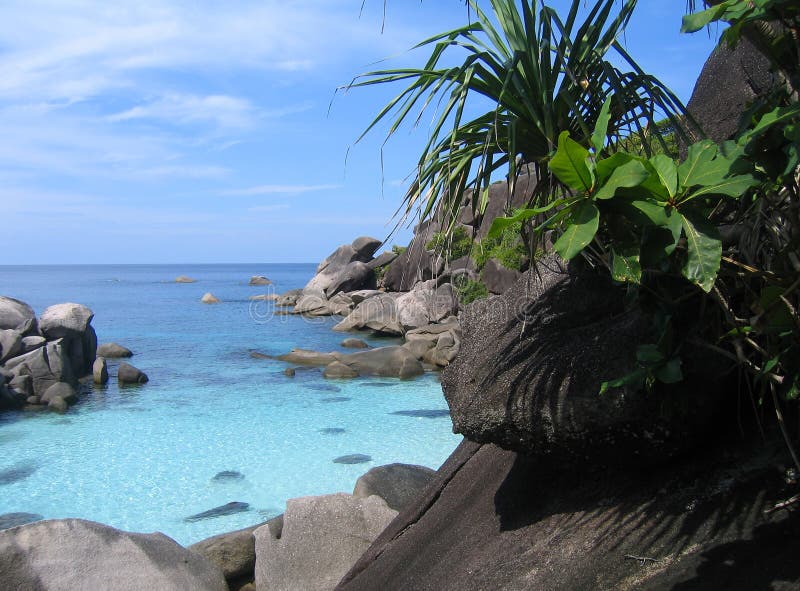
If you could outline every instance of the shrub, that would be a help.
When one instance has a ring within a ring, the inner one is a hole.
[[[455,285],[456,290],[458,294],[461,305],[466,305],[480,299],[488,297],[489,293],[487,287],[482,282],[469,279],[462,283]]]
[[[407,249],[407,247],[396,245],[391,246],[391,251],[398,256],[402,255]]]
[[[529,253],[521,237],[522,222],[506,227],[499,235],[484,238],[474,250],[473,255],[477,268],[481,270],[489,259],[495,259],[508,269],[522,270],[523,264]]]
[[[431,239],[426,245],[426,249],[444,254],[447,261],[454,260],[470,254],[473,247],[473,240],[465,228],[458,226],[452,232],[449,237],[446,232],[438,232],[434,234]]]

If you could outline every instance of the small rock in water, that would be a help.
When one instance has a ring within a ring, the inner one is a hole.
[[[365,349],[370,348],[370,345],[361,339],[353,338],[347,338],[340,343],[342,347],[348,348]]]
[[[295,377],[297,371],[293,368],[287,368],[284,370],[284,374],[288,377]]]
[[[253,285],[257,286],[268,285],[272,283],[267,277],[263,276],[252,276],[249,281],[249,285]]]
[[[112,358],[125,358],[133,356],[133,352],[129,349],[113,342],[100,344],[97,348],[96,357]]]
[[[93,364],[93,379],[94,383],[100,385],[108,383],[108,374],[107,363],[104,357],[97,357]]]
[[[213,304],[220,303],[220,300],[210,292],[207,292],[202,296],[201,301],[202,303],[207,304]]]
[[[125,362],[120,362],[118,369],[118,380],[120,384],[140,384],[147,383],[149,380],[148,376],[143,372],[137,368]]]
[[[418,410],[404,410],[392,412],[391,414],[419,418],[441,418],[450,416],[449,410],[441,409],[420,409]]]
[[[243,474],[237,471],[229,471],[225,470],[217,473],[211,480],[215,482],[228,482],[241,481],[246,477]]]
[[[328,435],[335,435],[344,434],[347,430],[343,428],[334,427],[336,428],[323,428],[319,430],[320,433]]]
[[[251,358],[258,359],[272,359],[272,357],[268,355],[261,353],[257,351],[250,351],[249,355],[250,355]]]
[[[332,403],[345,402],[351,400],[351,398],[349,397],[329,397],[327,398],[323,398],[319,401],[325,403]]]
[[[174,281],[176,282],[174,283],[193,283],[197,281],[196,279],[183,275],[177,277]]]
[[[35,522],[44,519],[42,515],[23,512],[15,512],[11,513],[0,514],[0,530],[7,529]]]
[[[39,467],[33,463],[17,463],[15,465],[0,471],[0,485],[8,485],[25,479],[34,474]]]
[[[345,464],[357,464],[364,463],[368,462],[372,460],[371,456],[363,454],[351,454],[347,455],[341,456],[333,460],[334,463]]]
[[[373,387],[377,388],[382,387],[392,387],[397,386],[400,382],[374,382],[366,381],[363,385],[367,387]]]
[[[226,504],[185,518],[184,521],[191,522],[208,519],[245,512],[250,510],[249,504],[244,502],[231,502]]]
[[[340,392],[342,388],[335,386],[316,384],[309,384],[305,386],[306,388],[312,390],[323,392]]]

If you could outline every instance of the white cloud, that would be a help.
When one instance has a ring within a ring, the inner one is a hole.
[[[224,191],[220,194],[234,196],[248,196],[278,194],[297,194],[330,190],[341,188],[341,185],[329,184],[318,184],[316,185],[260,185],[247,188]]]
[[[244,99],[223,95],[215,95],[203,96],[174,94],[170,93],[158,99],[113,115],[109,116],[109,121],[127,121],[139,119],[156,119],[181,124],[190,124],[200,122],[209,122],[220,128],[239,129],[247,129],[252,123],[255,111],[251,103]]]

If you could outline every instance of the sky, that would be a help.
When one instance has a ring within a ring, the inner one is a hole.
[[[335,92],[357,75],[376,67],[422,66],[426,55],[408,51],[418,40],[465,23],[468,15],[460,0],[387,0],[365,0],[198,1],[160,0],[100,2],[85,0],[6,0],[0,4],[0,214],[4,241],[0,264],[318,262],[339,245],[363,234],[385,239],[426,136],[427,117],[418,128],[404,127],[385,144],[385,127],[354,143],[384,103],[401,89],[375,87]],[[713,34],[680,35],[683,1],[641,0],[623,42],[644,70],[657,76],[687,102],[702,65],[715,44]],[[387,244],[408,242],[410,230],[397,232]],[[567,3],[553,0],[556,9]]]

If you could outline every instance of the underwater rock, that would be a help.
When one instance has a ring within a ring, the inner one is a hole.
[[[35,522],[44,519],[43,515],[23,512],[14,512],[10,513],[0,514],[0,530],[7,529]]]
[[[192,522],[245,512],[250,510],[249,504],[244,502],[229,502],[229,503],[189,516],[184,519],[185,522]]]
[[[357,464],[364,463],[368,462],[372,460],[371,456],[363,454],[350,454],[335,458],[333,461],[334,463],[351,465],[352,464]]]
[[[449,410],[441,409],[419,409],[415,410],[402,410],[393,412],[390,414],[410,417],[423,418],[441,418],[450,416]]]
[[[328,435],[335,435],[344,434],[346,431],[346,429],[337,427],[331,427],[327,428],[318,429],[320,433]]]
[[[231,482],[244,480],[245,476],[241,473],[237,471],[230,471],[226,470],[217,473],[211,480],[215,482]]]
[[[37,471],[38,467],[35,463],[29,462],[21,462],[0,471],[0,485],[8,485],[23,480],[27,478]]]

